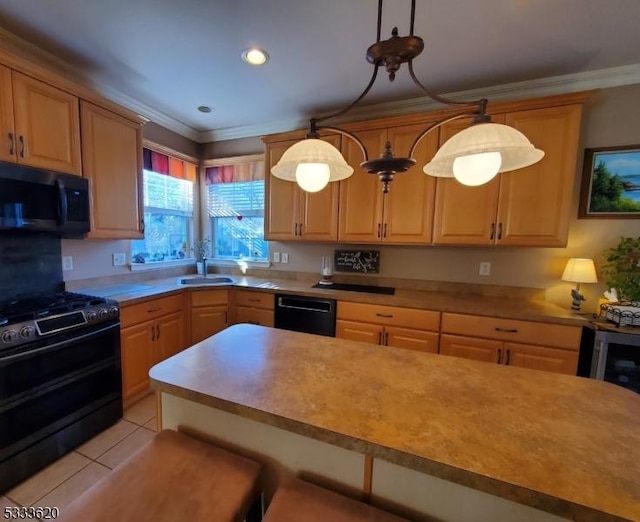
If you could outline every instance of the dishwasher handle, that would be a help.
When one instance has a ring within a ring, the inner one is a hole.
[[[277,307],[282,308],[316,312],[325,313],[332,313],[333,303],[332,301],[293,297],[278,297],[277,302]]]

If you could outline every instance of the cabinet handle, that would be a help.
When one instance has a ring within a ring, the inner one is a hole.
[[[155,341],[156,338],[156,334],[155,325],[152,325],[151,331],[152,333],[151,342]]]
[[[12,155],[13,157],[14,151],[14,137],[12,132],[8,133],[9,143],[9,155]]]
[[[498,226],[498,236],[497,238],[499,241],[502,237],[502,223],[499,223]]]
[[[501,363],[502,355],[502,350],[500,347],[498,350],[498,354],[497,363],[499,364]]]
[[[226,325],[228,322],[227,310],[226,312],[225,310],[224,315],[224,321]]]
[[[382,227],[381,223],[378,223],[377,228],[377,237],[380,238],[381,238],[381,225]]]
[[[145,231],[145,224],[144,219],[141,219],[140,224],[141,222],[141,226],[140,228],[143,235],[144,235]]]
[[[157,333],[156,340],[159,340],[160,338],[161,331],[160,329],[160,325],[157,325],[156,328]]]
[[[299,224],[298,234],[301,238],[303,229],[303,224],[301,223],[299,223]]]
[[[148,308],[147,313],[152,313],[157,312],[162,310],[162,307],[157,307],[155,308],[149,309]]]
[[[378,335],[378,345],[382,345],[382,331],[380,331]]]
[[[294,236],[298,237],[298,223],[295,223],[294,230]]]
[[[495,327],[494,330],[499,332],[510,333],[517,333],[518,331],[517,329],[509,328]]]
[[[248,301],[253,302],[260,302],[260,299],[252,298],[248,298]]]
[[[25,145],[24,138],[21,134],[21,136],[19,136],[19,140],[21,147],[20,153],[20,157],[24,158],[25,156]]]
[[[509,365],[510,363],[510,349],[507,349],[506,352],[506,360],[505,365]]]
[[[378,317],[385,318],[392,318],[395,317],[391,314],[386,314],[376,313],[377,318]]]
[[[388,332],[385,332],[384,335],[384,345],[387,346],[388,346],[388,340],[389,336]]]
[[[383,237],[386,238],[387,236],[387,223],[384,223],[383,230]]]
[[[490,240],[493,240],[495,235],[495,223],[491,223],[490,230]]]

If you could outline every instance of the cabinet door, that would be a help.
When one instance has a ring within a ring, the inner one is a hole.
[[[504,363],[509,365],[532,369],[541,370],[572,375],[576,375],[578,358],[578,352],[538,346],[524,345],[513,343],[505,343],[505,350],[506,350]]]
[[[275,165],[287,149],[298,140],[287,141],[266,144],[265,149],[266,170],[265,177],[265,239],[270,241],[289,240],[297,239],[299,189],[296,183],[282,180],[275,177],[271,174],[271,167]]]
[[[498,341],[443,334],[440,338],[439,354],[446,355],[486,362],[499,363],[503,361],[503,343]]]
[[[339,222],[339,241],[348,242],[373,243],[381,241],[383,200],[382,185],[377,176],[365,172],[360,166],[364,160],[361,150],[353,140],[345,138],[342,144],[342,152],[346,160],[354,169],[353,175],[340,183]],[[371,158],[378,156],[383,152],[387,137],[386,129],[361,132],[357,134],[365,146]]]
[[[381,344],[382,342],[383,328],[378,325],[339,320],[336,320],[336,337],[339,338],[376,344]]]
[[[488,183],[480,186],[472,187],[461,184],[454,178],[437,178],[435,193],[435,206],[433,240],[434,244],[487,245],[494,243],[496,235],[496,216],[499,194],[499,175]],[[440,141],[441,145],[451,137],[471,124],[469,120],[457,120],[443,125],[440,130]],[[491,116],[494,123],[504,123],[504,115]]]
[[[4,65],[0,65],[0,160],[16,162],[16,147],[17,139],[15,135],[14,128],[13,100],[11,78],[11,70]]]
[[[18,138],[17,147],[17,162],[28,165],[72,174],[81,175],[79,102],[77,97],[40,81],[13,71],[12,75],[15,123],[16,134]]]
[[[295,185],[299,193],[299,229],[298,236],[301,240],[320,241],[336,241],[338,237],[338,220],[339,182],[331,182],[321,191],[314,193],[309,193],[300,189]],[[340,149],[341,135],[332,135],[320,138]]]
[[[545,157],[539,162],[529,167],[501,175],[500,200],[498,211],[498,243],[505,245],[538,246],[558,247],[566,245],[576,169],[581,113],[581,104],[509,113],[505,122],[524,133],[535,146],[545,152]]]
[[[227,327],[227,306],[213,306],[207,307],[192,308],[191,313],[191,344],[197,343],[211,336]]]
[[[83,101],[81,105],[83,169],[84,176],[90,180],[91,194],[91,230],[86,237],[95,238],[133,239],[142,237],[142,192],[142,141],[140,125],[95,105]]]
[[[435,154],[438,144],[438,132],[433,132],[422,138],[413,156],[417,164],[404,173],[396,174],[390,185],[390,192],[384,196],[383,225],[382,238],[384,242],[404,244],[423,244],[431,242],[433,221],[435,188],[436,178],[426,175],[422,170],[424,166]],[[415,139],[425,127],[424,125],[414,125],[388,129],[388,138],[392,145],[395,156],[408,156],[411,147]]]
[[[437,354],[438,350],[439,333],[432,332],[387,326],[384,328],[385,338],[385,345],[390,346]]]
[[[274,314],[273,310],[251,308],[239,306],[236,311],[236,323],[246,323],[272,327],[274,326]]]
[[[125,400],[138,393],[147,389],[149,385],[148,374],[153,362],[152,355],[152,340],[155,336],[153,332],[155,324],[152,320],[121,330],[121,347],[122,369],[123,397]]]
[[[185,348],[185,325],[184,314],[182,311],[168,315],[156,320],[155,326],[156,330],[156,338],[154,344],[154,355],[155,357],[154,364],[174,355]]]

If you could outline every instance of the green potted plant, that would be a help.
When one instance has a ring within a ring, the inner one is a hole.
[[[206,274],[205,269],[206,261],[210,254],[211,248],[211,240],[207,237],[202,238],[204,239],[194,241],[193,246],[190,248],[196,257],[196,266],[198,274]]]
[[[640,237],[636,238],[622,236],[617,246],[604,251],[605,263],[602,270],[603,274],[606,278],[606,282],[609,288],[615,288],[618,294],[618,299],[626,301],[640,301]]]

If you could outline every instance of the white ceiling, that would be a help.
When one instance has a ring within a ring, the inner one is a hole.
[[[377,0],[0,0],[0,26],[81,71],[101,93],[196,141],[255,135],[304,126],[309,117],[347,105],[365,88],[373,68],[365,59],[366,48],[376,40]],[[591,71],[618,68],[596,76],[602,78],[622,77],[620,83],[640,83],[640,0],[417,0],[415,34],[425,38],[425,52],[413,62],[416,73],[426,87],[439,94],[568,75],[562,82],[575,82]],[[364,103],[380,103],[421,96],[409,80],[405,65],[392,85],[382,73]],[[397,25],[401,36],[408,33],[410,0],[384,0],[382,39],[389,38],[392,26]],[[253,44],[266,49],[272,58],[264,67],[252,68],[241,61],[240,52]],[[210,105],[215,109],[210,115],[197,112],[198,105]]]

